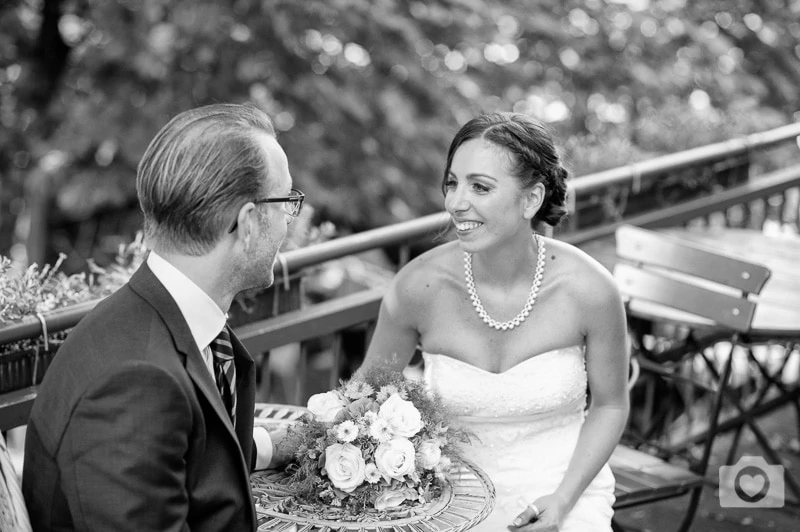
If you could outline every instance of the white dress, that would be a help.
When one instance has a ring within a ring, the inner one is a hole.
[[[445,355],[423,353],[425,382],[429,389],[437,393],[459,418],[461,423],[479,438],[465,448],[465,457],[481,468],[491,478],[496,490],[496,504],[491,516],[471,530],[483,532],[505,532],[513,520],[526,506],[537,498],[554,492],[562,479],[575,448],[585,414],[587,380],[583,346],[573,346],[536,355],[501,373],[492,373]],[[610,531],[615,482],[610,467],[606,464],[561,523],[561,532],[583,532]]]

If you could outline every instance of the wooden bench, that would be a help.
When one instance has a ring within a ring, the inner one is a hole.
[[[4,432],[13,428],[26,425],[28,420],[35,396],[37,387],[33,386],[0,395],[0,432]]]
[[[701,489],[704,483],[704,477],[695,473],[683,467],[677,466],[644,452],[636,450],[621,444],[616,447],[609,461],[610,466],[616,479],[615,501],[615,510],[684,495],[695,489]]]

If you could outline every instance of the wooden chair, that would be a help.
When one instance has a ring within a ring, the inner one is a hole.
[[[759,293],[771,274],[766,267],[713,252],[664,234],[623,224],[616,231],[617,262],[614,269],[614,276],[626,302],[634,356],[643,374],[652,377],[648,382],[653,387],[663,379],[675,390],[678,397],[697,393],[711,398],[708,425],[701,440],[702,452],[699,458],[690,453],[692,445],[670,446],[658,438],[669,421],[664,414],[670,410],[662,396],[658,405],[650,387],[652,411],[643,416],[655,420],[651,426],[626,431],[625,445],[613,454],[611,464],[617,478],[617,508],[625,508],[685,495],[689,496],[688,508],[678,530],[688,531],[697,509],[718,428],[724,398],[730,394],[727,385],[731,376],[734,348],[748,331],[757,305],[749,296]],[[701,381],[681,371],[687,361],[692,362],[697,356],[703,359],[711,377],[710,381]],[[732,348],[719,367],[704,349],[723,341],[730,342]],[[681,459],[681,466],[672,462],[677,458]],[[623,530],[615,521],[614,530]]]

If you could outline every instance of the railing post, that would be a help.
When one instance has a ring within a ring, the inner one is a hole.
[[[567,203],[566,208],[568,213],[566,218],[567,226],[567,230],[572,232],[577,231],[579,224],[579,217],[577,207],[576,192],[571,189],[567,195]]]
[[[300,342],[300,355],[298,360],[297,385],[295,392],[295,396],[293,400],[293,404],[298,405],[303,405],[307,402],[308,378],[308,351],[306,342]]]
[[[328,382],[329,389],[333,390],[339,385],[340,371],[342,360],[342,332],[337,332],[334,336],[334,340],[332,348],[333,358],[331,371]]]
[[[409,262],[410,258],[410,245],[407,243],[400,245],[399,250],[398,265],[398,269],[401,268]]]

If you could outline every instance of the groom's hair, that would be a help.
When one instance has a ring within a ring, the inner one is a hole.
[[[267,155],[259,138],[262,133],[275,137],[274,125],[264,112],[251,105],[213,104],[180,113],[162,128],[149,145],[138,166],[136,183],[139,202],[143,212],[145,237],[149,247],[191,255],[203,255],[210,251],[218,240],[233,223],[239,208],[247,201],[266,195],[265,176],[269,178]]]

